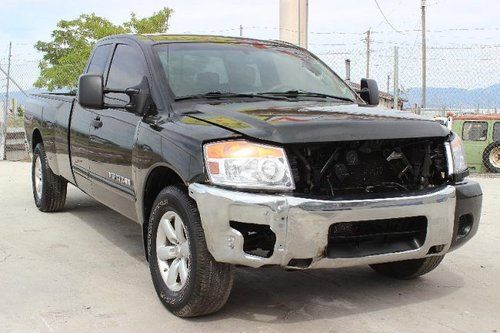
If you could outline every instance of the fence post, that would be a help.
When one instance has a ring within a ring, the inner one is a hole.
[[[348,83],[350,83],[351,79],[351,63],[350,59],[346,59],[345,62],[345,72],[346,70],[345,77],[345,81]]]
[[[394,79],[394,109],[399,109],[399,51],[398,46],[394,46],[394,73],[393,75]]]
[[[6,160],[6,146],[7,126],[7,122],[9,107],[9,92],[11,59],[11,52],[12,44],[10,41],[9,45],[8,64],[6,79],[6,91],[5,110],[2,112],[0,124],[0,160]]]

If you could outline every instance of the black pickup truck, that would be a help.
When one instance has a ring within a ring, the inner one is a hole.
[[[469,240],[477,231],[481,209],[482,193],[478,184],[466,178],[467,168],[460,139],[439,123],[406,113],[378,108],[378,89],[374,80],[362,79],[360,94],[356,93],[318,58],[306,50],[283,42],[213,36],[171,35],[121,35],[108,37],[98,42],[79,82],[77,94],[38,94],[29,99],[25,116],[25,126],[33,157],[32,179],[35,203],[42,212],[63,210],[68,182],[142,226],[145,251],[155,288],[163,304],[177,316],[190,317],[215,312],[224,305],[231,291],[235,264],[255,268],[275,264],[290,269],[332,268],[368,264],[377,272],[400,279],[414,278],[435,269],[446,254]]]

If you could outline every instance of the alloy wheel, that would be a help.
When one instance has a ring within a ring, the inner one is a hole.
[[[37,199],[41,199],[42,195],[43,187],[43,179],[42,162],[39,156],[36,156],[34,172],[35,173],[34,177],[36,196],[37,194]]]
[[[178,214],[172,211],[168,211],[162,216],[157,230],[156,243],[156,251],[159,270],[163,280],[168,288],[173,291],[180,291],[185,285],[189,275],[190,261],[189,241],[187,240],[184,222]]]

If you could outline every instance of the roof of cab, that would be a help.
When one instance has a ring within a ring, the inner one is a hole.
[[[133,39],[143,43],[150,43],[154,44],[159,43],[232,43],[237,44],[239,43],[246,44],[277,45],[298,47],[285,41],[273,40],[263,40],[248,38],[227,36],[211,35],[176,34],[122,34],[120,35],[115,35],[109,36],[103,39],[104,40],[118,38],[124,38]]]

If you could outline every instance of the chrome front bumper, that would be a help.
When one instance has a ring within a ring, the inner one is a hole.
[[[421,195],[403,197],[363,200],[318,200],[282,195],[257,194],[227,190],[195,183],[189,186],[189,194],[197,202],[208,248],[216,261],[253,267],[259,267],[265,265],[278,265],[288,267],[291,259],[313,258],[308,268],[328,268],[380,263],[420,258],[432,255],[447,253],[452,242],[456,199],[456,191],[452,185]],[[350,258],[326,258],[326,250],[330,225],[335,223],[355,221],[366,221],[409,217],[425,216],[427,220],[427,231],[424,243],[418,248],[406,251]],[[230,221],[268,225],[277,237],[272,257],[266,258],[243,252],[244,238],[238,230],[231,228]],[[438,253],[428,254],[433,246],[445,245]]]

